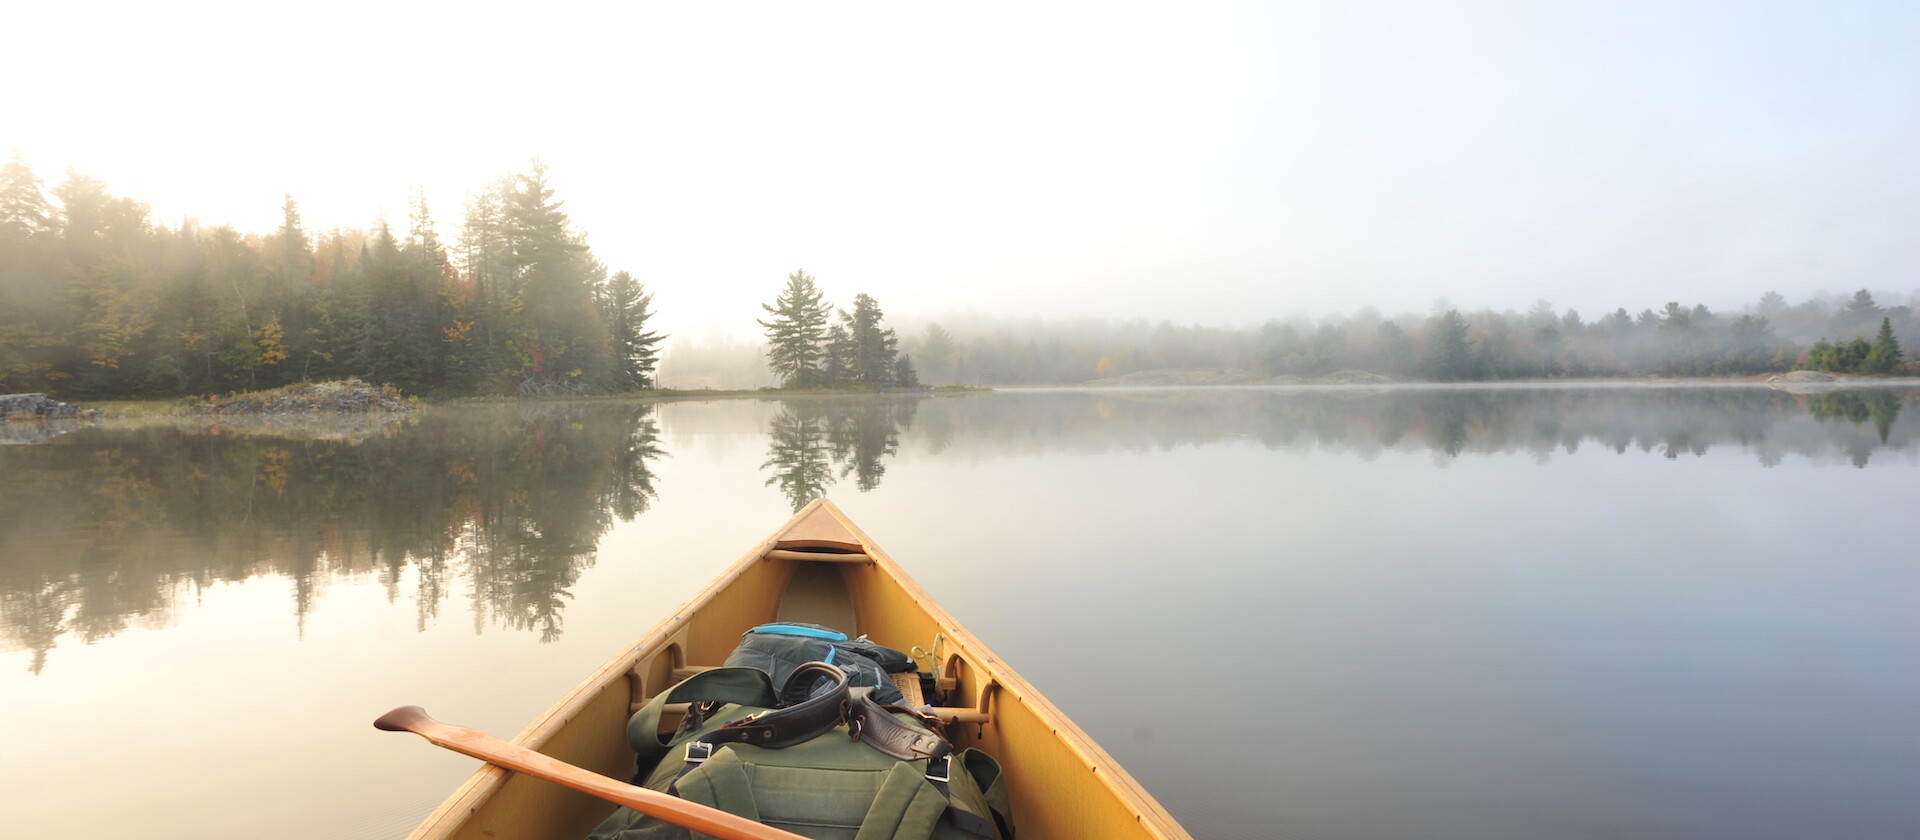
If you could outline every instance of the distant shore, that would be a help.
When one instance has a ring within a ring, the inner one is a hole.
[[[1814,390],[1861,387],[1920,387],[1920,377],[1895,377],[1796,371],[1780,374],[1733,377],[1603,377],[1458,381],[1398,380],[1366,372],[1344,371],[1317,377],[1260,377],[1243,371],[1181,370],[1143,372],[1087,382],[1050,385],[1010,386],[997,390],[1058,389],[1106,390],[1192,388],[1249,389],[1495,388],[1672,387],[1767,387]],[[654,389],[613,394],[542,397],[496,396],[437,398],[400,397],[408,408],[397,410],[390,405],[374,409],[374,413],[398,413],[429,406],[580,402],[662,402],[749,399],[798,399],[859,396],[950,396],[992,392],[997,388],[949,385],[914,389],[861,390],[847,389]],[[334,390],[333,404],[303,402],[284,398],[292,387],[260,392],[241,392],[211,399],[118,400],[81,403],[85,408],[98,410],[100,419],[201,418],[218,421],[249,415],[344,414],[365,413],[338,405],[340,391]],[[364,390],[381,390],[368,384]]]
[[[1920,377],[1901,377],[1858,374],[1835,374],[1805,370],[1781,373],[1730,377],[1666,377],[1662,376],[1529,378],[1445,381],[1418,379],[1399,379],[1367,371],[1343,370],[1312,377],[1285,375],[1270,378],[1250,371],[1229,369],[1168,369],[1138,372],[1060,387],[1109,389],[1124,388],[1215,387],[1244,388],[1333,387],[1525,387],[1645,385],[1649,386],[1800,385],[1839,387],[1920,384]]]
[[[221,396],[135,400],[88,401],[81,405],[100,411],[104,419],[195,418],[221,420],[244,416],[285,416],[307,414],[402,414],[427,406],[583,402],[640,402],[733,399],[781,399],[858,396],[940,396],[990,392],[988,387],[952,385],[906,389],[652,389],[611,394],[524,397],[520,396],[404,397],[387,387],[354,381],[314,383],[260,391],[243,391]]]

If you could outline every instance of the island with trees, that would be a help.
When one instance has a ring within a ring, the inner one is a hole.
[[[910,356],[899,353],[896,332],[883,326],[884,316],[875,299],[863,293],[855,296],[853,311],[839,310],[837,318],[829,322],[830,306],[813,278],[800,269],[792,274],[773,304],[762,304],[769,317],[758,322],[766,331],[768,367],[781,378],[783,388],[846,388],[873,389],[918,387],[919,383]]]

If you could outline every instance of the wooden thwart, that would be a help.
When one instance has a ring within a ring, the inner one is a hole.
[[[864,553],[850,553],[799,551],[783,549],[771,549],[764,556],[767,560],[792,560],[837,563],[871,563],[873,558]]]

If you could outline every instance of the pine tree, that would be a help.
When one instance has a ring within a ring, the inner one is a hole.
[[[1862,370],[1867,373],[1884,374],[1891,373],[1901,365],[1903,351],[1893,333],[1890,318],[1884,317],[1879,331],[1863,361]]]
[[[1392,377],[1403,377],[1413,374],[1416,366],[1415,351],[1412,341],[1396,322],[1389,320],[1381,323],[1376,330],[1379,340],[1376,358],[1379,372]]]
[[[1860,289],[1835,316],[1835,328],[1840,334],[1844,335],[1869,324],[1874,317],[1881,315],[1882,311],[1871,294],[1867,289]]]
[[[407,284],[415,312],[413,319],[420,333],[420,379],[422,385],[438,389],[449,385],[449,358],[455,345],[446,332],[460,314],[455,307],[468,301],[458,288],[457,277],[439,240],[424,192],[416,189],[410,201],[408,236],[401,249],[401,256],[408,278]]]
[[[375,366],[367,373],[377,381],[393,383],[409,391],[416,391],[424,384],[435,363],[438,348],[429,332],[434,322],[430,296],[406,258],[389,224],[382,220],[376,229],[372,244],[371,261],[364,266],[371,299],[375,335],[372,343]]]
[[[461,280],[460,294],[449,302],[447,321],[442,328],[448,382],[457,389],[474,393],[501,389],[500,373],[507,369],[504,330],[511,293],[510,270],[503,264],[510,254],[503,209],[504,194],[511,189],[511,178],[502,178],[490,188],[468,199],[458,244],[458,274]]]
[[[1774,339],[1769,318],[1744,314],[1731,324],[1727,333],[1723,372],[1739,374],[1760,372],[1766,369]]]
[[[441,262],[445,261],[427,200],[423,189],[416,188],[409,202],[409,236],[405,247],[410,251],[419,251],[431,256]]]
[[[894,365],[893,378],[892,384],[896,387],[907,388],[917,388],[921,386],[910,355],[902,352],[897,358]]]
[[[514,359],[518,359],[522,390],[537,393],[584,390],[589,383],[601,381],[611,368],[605,326],[594,304],[595,273],[604,271],[575,232],[547,177],[547,168],[536,159],[530,170],[515,179],[503,202],[503,218],[512,253],[502,263],[512,272],[520,309],[507,336]]]
[[[521,270],[523,282],[557,282],[557,276],[571,268],[572,258],[586,248],[571,231],[569,218],[562,209],[564,202],[555,199],[555,189],[549,184],[546,165],[536,160],[528,171],[516,177],[504,198],[504,219],[513,254],[505,262],[507,267]]]
[[[823,355],[822,346],[829,309],[814,280],[801,269],[789,275],[787,283],[774,303],[761,305],[771,318],[757,322],[764,329],[768,342],[767,357],[770,370],[782,378],[784,387],[815,387],[820,384]]]
[[[938,324],[929,324],[923,334],[918,354],[925,371],[926,381],[936,384],[949,384],[954,381],[958,357],[957,343],[950,333]]]
[[[603,287],[601,305],[613,351],[613,374],[616,387],[625,390],[654,388],[654,372],[658,362],[658,345],[666,336],[646,330],[646,324],[652,313],[648,310],[653,296],[625,270],[614,274]]]
[[[463,276],[476,287],[476,293],[482,303],[489,303],[511,291],[506,287],[509,272],[504,263],[510,255],[510,244],[507,237],[503,206],[504,196],[511,188],[511,179],[504,179],[468,201],[465,218],[460,237],[460,266]]]
[[[365,243],[361,244],[355,259],[342,243],[340,255],[343,263],[328,291],[323,317],[333,330],[326,343],[330,348],[335,373],[370,378],[376,375],[378,329],[370,273],[371,252]]]
[[[855,296],[853,312],[841,312],[841,320],[852,343],[853,351],[850,368],[851,380],[858,385],[875,388],[887,386],[893,379],[893,367],[897,349],[897,339],[893,330],[881,326],[884,316],[877,303],[872,297],[862,293]]]
[[[138,256],[138,234],[144,234],[144,206],[111,196],[104,183],[70,170],[68,179],[54,191],[61,201],[60,236],[64,241],[68,263],[63,273],[70,320],[56,327],[60,335],[69,336],[85,361],[73,380],[73,393],[112,396],[128,393],[132,369],[140,363],[135,358],[149,347],[148,334],[155,324],[156,296],[152,282],[153,268]],[[113,219],[130,208],[138,212],[139,219]]]
[[[825,387],[836,388],[845,386],[852,382],[856,352],[852,338],[843,321],[828,325],[823,345],[823,351],[819,384]]]
[[[100,258],[104,238],[107,210],[113,199],[104,182],[69,169],[66,179],[52,190],[60,209],[52,218],[52,227],[63,241],[67,257],[80,264]]]
[[[1837,353],[1838,357],[1835,363],[1835,370],[1842,372],[1863,372],[1868,358],[1871,352],[1872,345],[1863,338],[1856,337],[1838,348]]]
[[[279,232],[281,249],[281,262],[280,269],[283,283],[290,287],[297,287],[306,282],[313,274],[313,257],[308,236],[302,225],[302,221],[296,202],[288,192],[284,195],[283,212],[283,222]]]
[[[1469,326],[1457,310],[1449,310],[1430,319],[1427,325],[1426,342],[1427,346],[1426,365],[1429,378],[1441,381],[1456,381],[1476,378],[1477,367],[1472,350],[1467,340]]]
[[[11,161],[0,167],[0,239],[24,239],[50,232],[52,215],[41,181],[16,150]]]

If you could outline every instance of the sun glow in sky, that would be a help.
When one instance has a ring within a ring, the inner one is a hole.
[[[16,3],[0,14],[8,48],[0,53],[0,154],[16,149],[50,185],[71,166],[151,205],[157,219],[270,230],[290,192],[312,230],[405,221],[409,190],[425,191],[445,239],[455,238],[466,197],[538,156],[601,260],[648,283],[663,330],[686,335],[719,328],[746,335],[789,271],[804,266],[839,305],[866,291],[896,317],[963,312],[1246,325],[1296,312],[1420,311],[1442,295],[1465,307],[1525,308],[1539,298],[1591,314],[1679,300],[1735,309],[1773,288],[1796,300],[1821,290],[1920,291],[1920,4],[1908,2],[1325,2],[1046,5],[744,4],[188,3]]]

